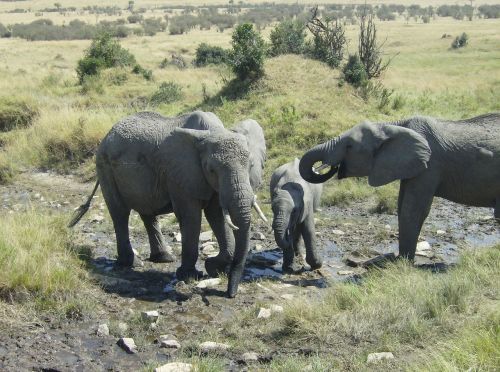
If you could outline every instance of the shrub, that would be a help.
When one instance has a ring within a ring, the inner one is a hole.
[[[143,20],[143,16],[140,14],[133,14],[127,17],[127,20],[130,24],[134,24],[139,23]]]
[[[143,26],[145,34],[149,36],[153,36],[158,32],[163,31],[166,29],[166,25],[162,20],[161,18],[148,18],[143,21]]]
[[[196,56],[194,62],[195,65],[199,67],[208,65],[209,64],[222,64],[228,62],[229,52],[221,47],[216,46],[212,46],[205,43],[202,43],[197,47],[196,52]]]
[[[1,23],[0,24],[0,38],[4,38],[9,37],[11,36],[11,32]]]
[[[374,18],[372,14],[362,17],[360,24],[360,29],[358,50],[359,58],[365,69],[368,79],[380,76],[382,72],[388,68],[390,60],[385,63],[382,62],[382,58],[383,52],[382,48],[383,44],[379,45],[377,41],[376,28]]]
[[[182,87],[174,82],[162,82],[157,91],[152,95],[150,99],[150,103],[155,106],[165,103],[170,103],[181,100],[184,96],[182,91]]]
[[[127,50],[121,47],[118,41],[112,38],[109,33],[104,33],[94,38],[90,46],[86,51],[84,57],[78,61],[77,72],[80,84],[82,84],[86,76],[98,75],[101,69],[105,68],[129,66],[135,63],[135,57]]]
[[[467,34],[466,33],[462,33],[462,35],[456,37],[454,41],[452,42],[451,47],[454,49],[456,49],[464,47],[468,44],[468,40],[469,38]]]
[[[350,55],[348,61],[345,65],[343,69],[344,80],[355,87],[359,87],[366,83],[368,79],[365,69],[359,58],[360,57],[356,54]]]
[[[231,51],[230,64],[234,73],[236,74],[239,80],[256,79],[262,76],[264,71],[264,58],[266,52],[264,42],[260,34],[253,29],[253,24],[245,23],[238,26],[234,31],[232,37],[232,44],[233,50]]]
[[[143,68],[143,67],[138,64],[137,64],[133,66],[132,73],[143,76],[145,80],[152,80],[153,76],[152,75],[152,70],[148,70]]]
[[[0,99],[0,132],[4,132],[19,128],[24,128],[30,126],[39,114],[38,108],[32,103],[25,101],[17,101],[9,99]]]
[[[270,35],[271,45],[270,54],[275,56],[282,54],[300,54],[303,52],[306,35],[305,26],[303,22],[296,20],[286,20],[277,25]]]

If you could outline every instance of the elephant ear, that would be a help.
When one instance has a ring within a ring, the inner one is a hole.
[[[262,182],[262,176],[264,165],[266,158],[266,147],[264,135],[262,128],[255,120],[247,119],[236,124],[232,131],[241,134],[246,138],[248,147],[250,153],[249,162],[249,175],[250,183],[254,192],[259,188]]]
[[[159,158],[157,163],[164,177],[159,177],[170,186],[175,185],[187,195],[194,198],[204,200],[209,200],[213,193],[213,190],[205,178],[202,167],[199,150],[201,142],[210,135],[210,131],[206,130],[198,130],[182,128],[175,128],[171,136],[167,137],[158,154]]]
[[[393,125],[387,125],[381,128],[382,136],[382,143],[375,153],[372,169],[369,175],[369,184],[372,186],[381,186],[399,179],[407,179],[415,177],[426,169],[431,155],[431,151],[427,141],[424,137],[415,131],[407,128]]]

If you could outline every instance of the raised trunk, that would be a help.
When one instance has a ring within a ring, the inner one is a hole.
[[[299,171],[304,180],[311,183],[322,183],[334,176],[338,169],[338,166],[344,155],[344,146],[339,137],[338,137],[329,141],[314,147],[305,153],[302,157],[299,164]],[[313,167],[316,162],[330,165],[331,169],[325,174],[316,173]]]

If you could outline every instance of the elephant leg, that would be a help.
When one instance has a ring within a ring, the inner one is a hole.
[[[315,229],[314,218],[311,213],[305,220],[302,225],[302,229],[301,230],[304,241],[306,252],[306,261],[310,266],[312,270],[319,269],[322,265],[322,259],[317,251],[315,233]]]
[[[159,263],[162,262],[171,262],[175,261],[175,257],[171,250],[167,245],[164,240],[159,221],[157,216],[145,215],[140,215],[146,229],[148,235],[150,246],[150,261]]]
[[[219,273],[226,273],[233,258],[235,241],[232,231],[225,222],[221,207],[220,208],[218,196],[213,196],[208,205],[204,210],[205,216],[216,237],[219,247],[219,252],[217,256],[207,258],[205,262],[205,267],[208,274],[212,277],[217,277]]]
[[[302,272],[304,270],[303,266],[300,262],[300,252],[301,234],[301,230],[298,226],[294,232],[292,239],[292,246],[287,248],[283,249],[283,262],[282,269],[284,273],[294,274]]]
[[[496,204],[494,210],[494,216],[498,223],[500,223],[500,196],[496,198]]]
[[[198,257],[198,251],[199,237],[201,226],[201,206],[195,201],[178,201],[174,207],[175,214],[179,222],[182,238],[182,244],[181,265],[176,272],[177,279],[187,281],[193,279],[199,279],[204,274],[196,269],[196,264]]]
[[[415,255],[417,241],[424,221],[428,215],[431,207],[435,191],[435,187],[425,182],[421,182],[415,178],[408,180],[402,180],[400,186],[400,194],[398,200],[399,247],[399,257],[405,258],[413,260]]]

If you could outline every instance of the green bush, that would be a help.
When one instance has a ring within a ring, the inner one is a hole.
[[[129,66],[135,63],[135,57],[127,50],[122,47],[116,39],[113,39],[109,33],[103,33],[93,39],[93,40],[89,48],[85,52],[85,56],[78,61],[77,72],[80,84],[82,84],[86,76],[98,75],[101,69],[115,67]]]
[[[230,64],[234,73],[236,74],[239,80],[256,79],[262,76],[264,72],[264,59],[266,52],[265,44],[260,34],[253,29],[253,24],[245,23],[238,26],[234,31],[232,37],[232,44],[233,50],[231,51]]]
[[[229,52],[221,47],[216,46],[212,46],[205,43],[201,43],[196,50],[196,56],[194,62],[195,65],[199,67],[208,65],[209,64],[220,64],[227,63],[228,61]]]
[[[270,54],[274,56],[282,54],[301,54],[304,50],[304,45],[306,36],[305,25],[303,22],[296,20],[287,20],[278,24],[271,32],[270,37],[271,43]]]
[[[466,33],[462,33],[462,35],[456,37],[456,39],[452,42],[451,47],[454,49],[456,49],[464,47],[468,44],[468,40],[469,38],[467,34]]]
[[[343,68],[344,80],[355,87],[360,87],[366,83],[368,79],[365,69],[359,58],[360,57],[356,54],[350,55],[348,61]]]
[[[30,126],[34,120],[39,114],[38,108],[32,103],[22,100],[20,101],[2,98],[0,101],[0,132],[4,132],[19,128],[24,128]]]
[[[141,75],[145,78],[144,79],[149,81],[152,80],[153,76],[152,75],[152,70],[145,69],[141,66],[139,64],[135,64],[132,70],[132,73],[139,75]]]
[[[127,17],[127,20],[130,24],[134,24],[139,23],[143,20],[143,16],[140,14],[133,14]]]
[[[11,32],[1,23],[0,24],[0,38],[4,38],[9,37],[11,36]]]
[[[159,87],[157,91],[152,95],[150,99],[150,103],[155,106],[165,103],[170,103],[181,100],[184,96],[182,91],[182,87],[174,82],[163,82]]]

